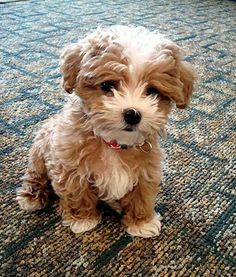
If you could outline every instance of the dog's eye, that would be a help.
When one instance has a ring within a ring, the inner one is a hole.
[[[147,95],[156,96],[158,97],[159,96],[159,92],[157,88],[151,86],[147,88],[146,93]]]
[[[110,81],[104,81],[106,82],[102,82],[100,85],[101,90],[103,90],[105,92],[112,92],[112,89],[116,88],[115,87],[115,86],[114,82]]]

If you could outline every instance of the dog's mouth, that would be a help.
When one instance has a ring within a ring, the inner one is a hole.
[[[129,132],[133,132],[134,131],[132,127],[127,127],[122,130]]]
[[[126,125],[124,129],[123,127],[123,131],[129,132],[133,132],[137,130],[138,129],[134,126],[127,125],[127,127]]]

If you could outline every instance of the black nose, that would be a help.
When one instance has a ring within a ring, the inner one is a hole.
[[[132,108],[130,109],[128,109],[124,111],[124,119],[126,123],[130,125],[134,125],[139,123],[141,119],[141,113],[138,111]]]

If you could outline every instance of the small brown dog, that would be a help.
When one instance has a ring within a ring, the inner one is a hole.
[[[72,93],[68,102],[62,111],[44,124],[36,137],[30,152],[29,165],[25,175],[22,187],[17,190],[17,199],[22,209],[31,210],[41,209],[47,205],[50,193],[48,184],[50,180],[54,191],[59,196],[64,225],[69,225],[73,233],[80,233],[92,229],[97,225],[101,218],[97,205],[100,199],[123,212],[123,221],[127,228],[127,232],[134,236],[149,237],[158,235],[161,228],[160,218],[155,212],[154,207],[159,185],[162,177],[161,163],[162,155],[158,141],[160,136],[164,133],[168,115],[174,101],[179,108],[184,108],[188,103],[192,93],[194,74],[193,67],[182,59],[182,50],[175,43],[157,34],[140,27],[136,28],[120,26],[115,26],[108,28],[100,28],[77,43],[68,46],[61,57],[61,71],[63,75],[63,87],[68,93]]]

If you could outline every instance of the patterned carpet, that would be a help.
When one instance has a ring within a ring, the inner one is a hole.
[[[235,187],[235,133],[236,47],[235,43],[236,1],[209,1],[119,0],[65,1],[59,0],[33,1],[0,1],[1,21],[0,45],[1,63],[1,138],[0,233],[1,247],[0,252],[1,276],[174,276],[234,276],[236,268]],[[60,219],[55,212],[56,206],[31,214],[21,211],[14,199],[16,187],[20,186],[20,179],[26,167],[28,152],[34,133],[41,126],[42,121],[54,114],[62,107],[63,97],[59,84],[60,80],[58,57],[62,46],[74,41],[91,29],[95,28],[99,25],[119,24],[141,25],[166,34],[187,49],[187,59],[194,64],[199,76],[198,85],[190,108],[184,111],[174,110],[169,125],[168,139],[162,143],[167,153],[164,176],[160,195],[157,201],[157,210],[163,215],[163,228],[160,236],[152,239],[132,238],[126,234],[120,223],[120,218],[111,210],[104,210],[103,222],[93,231],[77,237],[66,227],[61,226]]]

